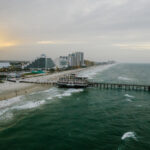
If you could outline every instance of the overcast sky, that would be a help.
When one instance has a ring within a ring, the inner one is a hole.
[[[43,53],[52,58],[53,59],[61,55],[66,55],[69,53],[77,51],[82,51],[85,53],[85,57],[89,59],[98,61],[109,60],[113,60],[127,62],[150,62],[150,0],[0,0],[0,59],[2,60],[6,59],[21,60],[31,60]]]

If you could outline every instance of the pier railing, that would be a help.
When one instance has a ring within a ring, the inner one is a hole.
[[[150,91],[150,85],[141,85],[131,84],[127,84],[113,83],[101,83],[93,82],[89,82],[88,87],[94,87],[106,89],[116,89],[131,90],[137,90]]]

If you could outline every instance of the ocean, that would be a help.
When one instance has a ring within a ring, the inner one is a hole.
[[[150,92],[138,91],[129,91],[113,89],[85,88],[87,89],[59,89],[55,87],[46,90],[29,94],[31,95],[20,96],[0,102],[0,150],[150,150]],[[91,80],[101,82],[124,83],[130,83],[150,85],[150,64],[117,64],[100,72],[100,66],[81,73],[80,76],[87,76]]]

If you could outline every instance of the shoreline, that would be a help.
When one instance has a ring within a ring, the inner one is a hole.
[[[30,94],[33,92],[36,92],[48,89],[52,87],[51,85],[46,85],[30,83],[25,83],[13,82],[5,81],[5,82],[0,84],[0,101],[2,100],[6,100],[11,98],[23,95]],[[32,81],[47,81],[56,80],[60,77],[71,73],[77,73],[85,69],[86,68],[79,69],[73,70],[69,70],[61,72],[51,74],[42,76],[32,77],[30,78],[26,78],[23,80],[27,81],[25,80]]]
[[[0,86],[0,101],[10,99],[14,97],[31,94],[31,93],[40,91],[45,90],[46,90],[52,87],[51,85],[47,85],[37,84],[26,83],[10,82],[6,81],[5,83],[1,83]],[[114,64],[108,65],[94,66],[86,68],[82,68],[74,70],[70,70],[57,73],[55,73],[48,75],[34,77],[28,78],[23,79],[26,81],[51,81],[58,80],[58,78],[68,74],[75,73],[79,73],[79,74],[87,71],[93,69],[98,68],[100,67],[99,71],[102,71],[113,66],[114,66]]]

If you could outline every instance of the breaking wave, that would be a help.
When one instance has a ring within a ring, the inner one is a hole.
[[[41,106],[42,105],[46,104],[44,103],[49,103],[52,99],[55,100],[54,98],[58,98],[60,99],[64,97],[68,97],[72,95],[74,93],[82,92],[84,90],[82,89],[67,89],[49,88],[51,89],[46,89],[48,90],[34,92],[26,96],[20,96],[16,97],[6,100],[0,101],[0,120],[2,120],[8,118],[13,118],[13,116],[21,110],[34,109]],[[113,65],[105,65],[107,66],[103,66],[91,67],[91,68],[86,70],[82,72],[81,73],[79,76],[86,76],[90,78],[94,77],[97,73],[107,69],[111,67]],[[18,110],[17,111],[13,111],[16,110]]]
[[[49,88],[51,89],[46,89],[48,90],[34,92],[28,95],[33,95],[43,93],[54,92],[52,91],[56,90],[56,88]]]
[[[134,132],[126,132],[126,134],[125,132],[121,138],[123,140],[128,139],[126,138],[131,138],[135,140],[137,140],[136,135]]]
[[[71,96],[73,92],[74,93],[82,92],[84,90],[82,89],[69,89],[65,91],[64,92],[64,93],[56,95],[56,97],[60,98],[68,96]]]
[[[123,95],[126,97],[126,101],[131,102],[132,102],[132,101],[135,97],[131,95],[127,94]]]
[[[0,101],[0,108],[8,107],[9,106],[19,102],[20,101],[22,96],[18,96],[10,99]]]
[[[82,89],[68,89],[66,90],[62,89],[52,88],[44,91],[40,91],[41,94],[41,92],[48,93],[43,96],[39,95],[39,92],[32,93],[32,95],[30,95],[27,97],[20,96],[16,97],[6,100],[0,101],[0,120],[8,120],[13,118],[14,114],[14,110],[18,110],[17,111],[21,110],[34,109],[43,105],[51,101],[48,101],[54,98],[60,98],[70,96],[74,93],[82,92],[84,90]],[[43,97],[43,100],[41,100],[42,98]],[[39,97],[41,96],[41,98]],[[38,100],[37,98],[38,96]]]
[[[35,102],[31,101],[23,103],[21,102],[24,102],[17,98],[15,100],[15,98],[7,100],[11,103],[7,103],[7,106],[5,102],[4,105],[0,104],[2,105],[0,106],[4,108],[1,108],[0,113],[0,120],[5,120],[12,119],[14,115],[13,112],[15,110],[19,110],[30,109],[38,107],[46,102],[44,101],[46,100],[37,101]],[[17,101],[18,103],[15,102]],[[11,101],[12,99],[12,103]],[[20,104],[19,102],[20,100]]]
[[[126,101],[131,102],[132,102],[132,100],[128,98],[127,97]]]
[[[126,94],[123,96],[130,98],[136,98],[134,96],[127,94]]]
[[[45,103],[45,100],[40,100],[42,101],[30,102],[29,102],[25,104],[18,106],[13,107],[12,109],[22,110],[25,109],[31,109],[39,106]]]
[[[100,66],[92,67],[86,70],[79,73],[78,72],[78,76],[83,77],[88,77],[89,79],[93,79],[94,76],[98,73],[108,69],[116,64],[112,64],[110,65],[105,65],[107,66],[104,65]]]

